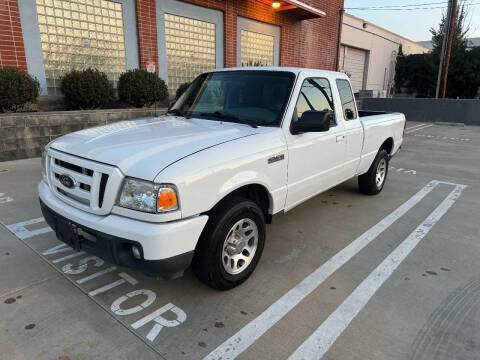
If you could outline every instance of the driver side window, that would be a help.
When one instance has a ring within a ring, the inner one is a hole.
[[[332,94],[330,84],[328,80],[324,78],[309,78],[304,80],[300,92],[297,102],[293,118],[294,122],[301,118],[302,114],[306,111],[318,111],[325,112],[325,114],[331,116],[330,121],[330,126],[332,127],[337,125],[334,113],[334,107]]]

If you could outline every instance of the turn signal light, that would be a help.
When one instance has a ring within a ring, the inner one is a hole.
[[[157,202],[157,211],[163,211],[174,210],[178,209],[178,202],[176,194],[174,189],[168,188],[161,188],[158,193]]]

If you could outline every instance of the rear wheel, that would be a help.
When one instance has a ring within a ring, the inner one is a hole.
[[[358,179],[359,188],[360,192],[369,195],[374,195],[378,194],[382,190],[386,180],[388,172],[389,156],[388,152],[382,148],[378,153],[367,173],[359,176]]]
[[[225,200],[211,212],[209,220],[196,248],[192,264],[192,268],[199,279],[206,284],[215,289],[228,290],[240,284],[248,278],[254,270],[262,254],[265,240],[265,221],[263,213],[257,204],[247,199],[238,197]]]

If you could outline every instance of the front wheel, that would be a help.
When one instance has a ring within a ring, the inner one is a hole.
[[[256,203],[244,198],[232,198],[225,201],[212,211],[210,218],[196,248],[192,264],[192,269],[201,281],[213,288],[221,290],[228,290],[244,282],[254,270],[262,254],[265,241],[265,219],[262,211]]]
[[[374,195],[378,194],[382,190],[387,178],[389,162],[389,155],[387,151],[382,148],[378,153],[367,173],[359,176],[358,179],[359,188],[360,192],[369,195]]]

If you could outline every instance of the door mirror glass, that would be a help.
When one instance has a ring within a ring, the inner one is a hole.
[[[348,108],[346,109],[345,110],[345,119],[348,120],[353,120],[355,117],[355,115],[352,109]]]
[[[296,121],[292,122],[292,126],[291,130],[292,134],[298,134],[308,132],[324,132],[329,130],[331,121],[334,117],[334,113],[331,111],[321,111],[309,110],[304,112],[303,112],[302,116]]]

